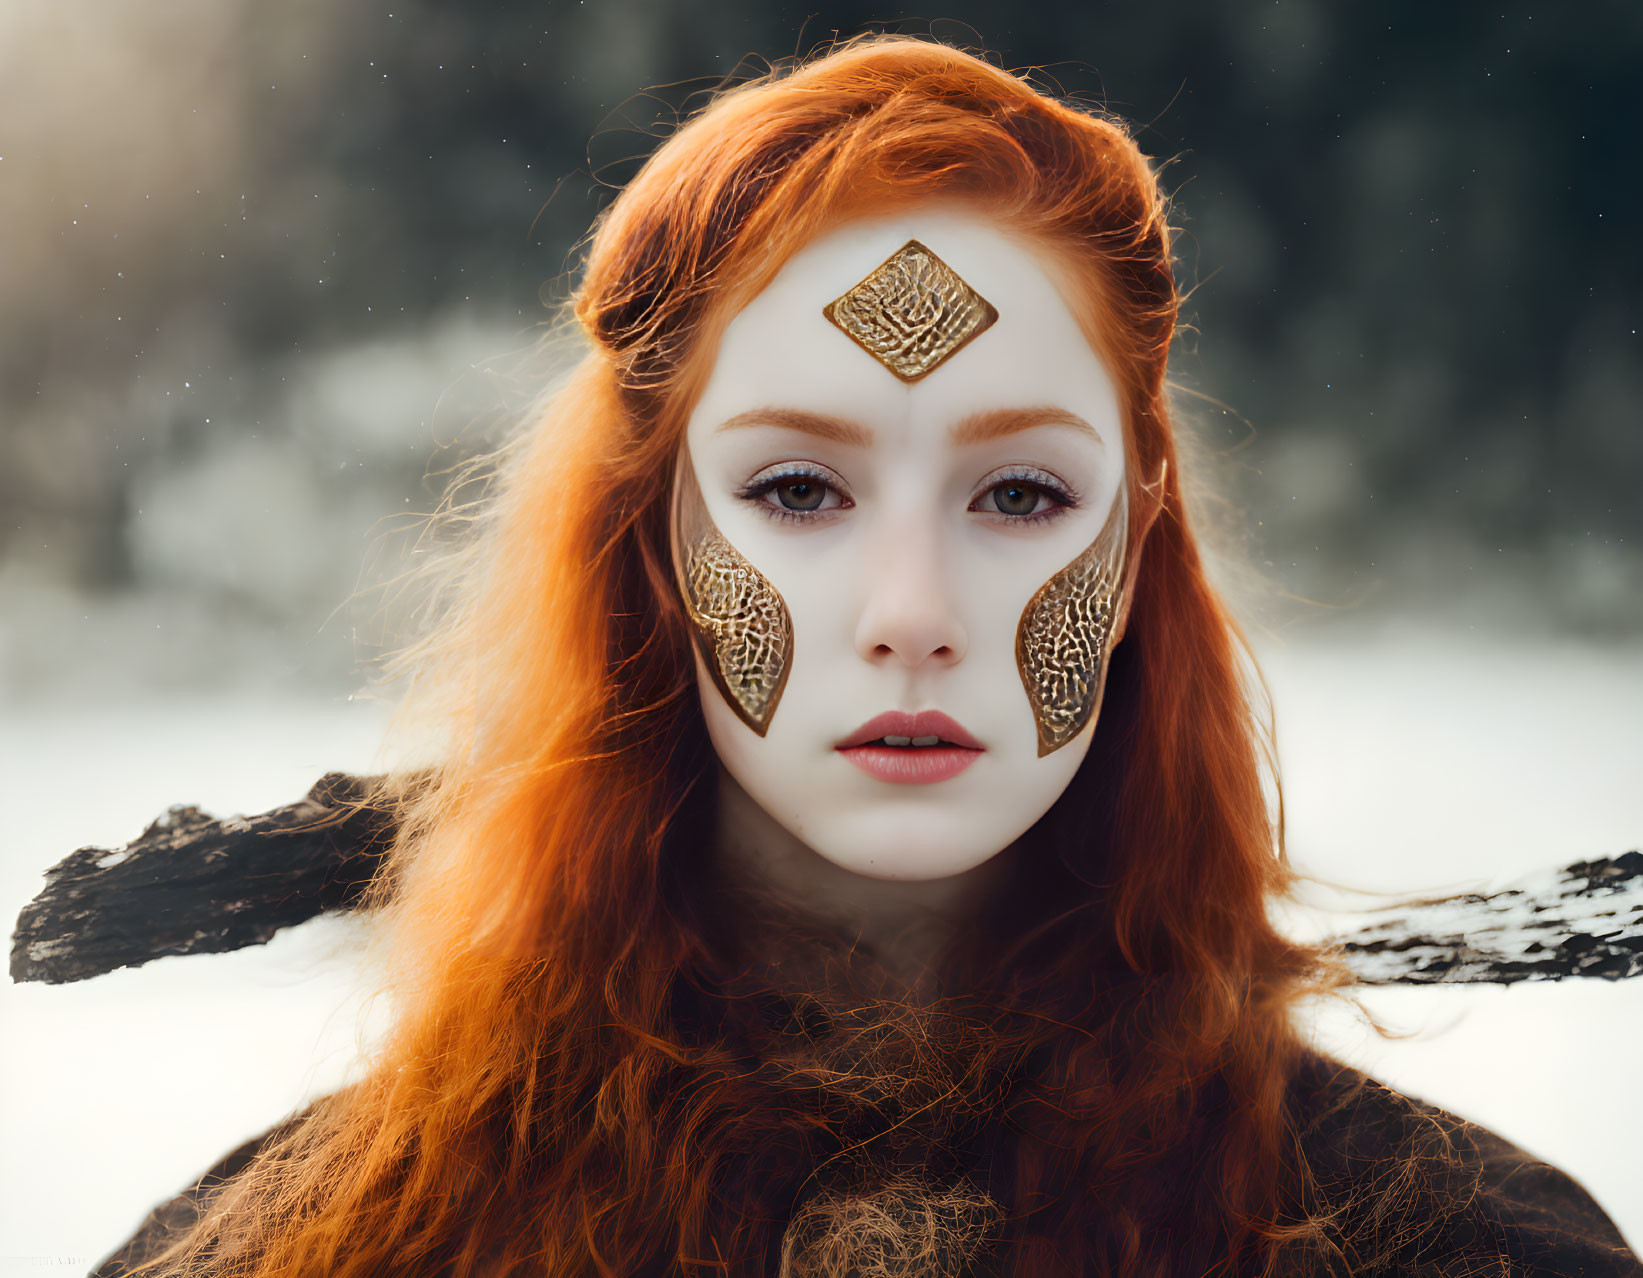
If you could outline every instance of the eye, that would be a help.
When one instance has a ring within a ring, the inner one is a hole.
[[[825,484],[817,480],[802,479],[779,484],[769,490],[782,506],[790,510],[811,511],[819,509],[828,490]]]
[[[1079,505],[1078,495],[1047,473],[1034,470],[1010,474],[994,479],[971,505],[969,509],[989,514],[1003,515],[1012,524],[1034,524],[1057,518],[1063,510]]]
[[[780,521],[803,522],[809,516],[848,505],[834,479],[818,470],[790,467],[782,471],[755,477],[737,492],[737,496],[750,502],[766,516]],[[837,499],[830,502],[829,495]]]

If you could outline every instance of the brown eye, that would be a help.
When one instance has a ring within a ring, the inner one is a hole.
[[[805,480],[777,485],[774,489],[778,499],[785,508],[798,511],[813,511],[819,509],[827,489],[826,485],[813,481]]]
[[[844,494],[841,480],[837,483],[819,473],[806,470],[789,469],[763,478],[755,478],[737,492],[737,496],[753,504],[763,517],[794,524],[812,523],[810,516],[825,516],[833,510],[847,507],[851,504]]]
[[[1035,485],[1019,481],[1010,481],[997,485],[992,491],[992,499],[996,509],[1001,513],[1019,516],[1033,513],[1042,490]]]

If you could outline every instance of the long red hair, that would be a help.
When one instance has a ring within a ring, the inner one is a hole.
[[[1298,1053],[1289,1006],[1319,979],[1316,955],[1283,939],[1268,922],[1268,899],[1289,889],[1266,749],[1238,630],[1208,580],[1187,515],[1165,394],[1166,361],[1179,312],[1165,202],[1152,167],[1120,122],[1053,98],[978,57],[926,40],[874,37],[724,92],[661,146],[595,227],[573,312],[592,348],[505,456],[439,625],[409,656],[410,702],[444,726],[438,768],[394,791],[402,832],[374,896],[391,949],[397,1020],[360,1083],[321,1101],[231,1184],[175,1253],[202,1272],[268,1275],[775,1273],[783,1228],[815,1167],[840,1149],[838,1089],[773,1086],[747,1047],[760,1033],[734,989],[725,922],[698,890],[713,814],[711,767],[686,628],[669,569],[667,495],[692,398],[724,322],[807,240],[851,218],[939,200],[975,207],[1053,256],[1124,401],[1134,601],[1090,752],[1066,793],[1011,855],[1012,881],[945,965],[952,986],[1001,1015],[988,1068],[1022,1067],[999,1108],[993,1189],[1008,1214],[999,1268],[1016,1275],[1256,1270],[1299,1225],[1286,1215],[1297,1170],[1283,1097]]]

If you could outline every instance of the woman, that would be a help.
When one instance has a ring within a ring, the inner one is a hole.
[[[1205,577],[1184,502],[1163,384],[1178,309],[1165,207],[1151,168],[1121,126],[943,45],[872,39],[724,94],[659,149],[597,226],[573,309],[590,351],[508,458],[438,629],[408,657],[411,720],[444,725],[439,767],[393,790],[402,833],[375,891],[394,958],[399,1020],[364,1078],[230,1156],[101,1270],[239,1274],[1054,1274],[1639,1272],[1614,1227],[1575,1183],[1488,1133],[1401,1097],[1305,1050],[1290,1023],[1291,1005],[1337,980],[1327,963],[1271,928],[1265,907],[1290,884],[1263,784],[1269,773],[1236,629]]]

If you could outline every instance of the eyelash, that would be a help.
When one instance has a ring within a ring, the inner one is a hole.
[[[1017,468],[1000,476],[982,492],[983,497],[1008,484],[1026,484],[1049,498],[1052,504],[1043,509],[1027,515],[1009,515],[1002,511],[982,512],[994,514],[1011,524],[1031,526],[1049,522],[1060,517],[1063,511],[1080,505],[1079,496],[1064,484],[1045,473],[1034,469]],[[830,475],[814,470],[791,468],[779,473],[751,481],[736,492],[737,497],[752,503],[767,517],[778,522],[800,524],[808,522],[824,511],[800,512],[763,500],[772,491],[794,482],[810,481],[837,492],[839,487]]]

